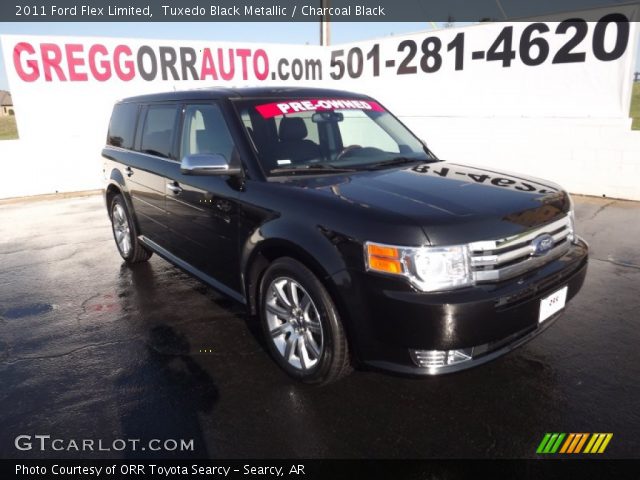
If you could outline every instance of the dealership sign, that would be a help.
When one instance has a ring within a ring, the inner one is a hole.
[[[464,132],[463,118],[515,119],[599,119],[621,121],[628,118],[637,33],[637,5],[596,10],[596,22],[582,20],[579,13],[570,14],[565,21],[537,20],[487,23],[326,47],[318,46],[189,41],[2,35],[0,40],[20,133],[21,153],[36,162],[49,162],[42,146],[53,141],[68,147],[64,164],[88,178],[87,187],[99,184],[96,164],[113,103],[123,97],[153,92],[220,86],[319,86],[370,94],[413,127],[431,144],[439,144],[433,129],[421,131],[428,119],[459,119],[459,133],[475,135],[484,127],[476,122],[477,132]],[[69,190],[64,178],[52,167],[44,190]],[[267,115],[317,108],[301,103],[270,108]],[[481,139],[497,133],[492,129]],[[371,108],[383,108],[371,101]],[[492,160],[479,158],[487,165]],[[4,147],[0,141],[0,157]]]
[[[236,79],[236,64],[238,68],[237,76],[243,80],[251,78],[261,81],[268,77],[269,65],[268,55],[263,48],[201,48],[198,53],[193,47],[181,47],[161,46],[156,50],[148,45],[135,46],[135,53],[129,44],[119,44],[109,47],[103,43],[84,44],[78,43],[34,42],[26,41],[17,43],[13,50],[13,65],[18,78],[24,82],[34,82],[42,78],[45,82],[85,82],[91,80],[102,82],[111,80],[130,81],[137,76],[146,81],[165,80],[183,81],[188,80],[214,80],[231,81]]]
[[[33,97],[51,94],[49,84],[100,84],[102,95],[113,94],[112,100],[120,96],[170,89],[198,88],[215,85],[305,84],[352,88],[382,99],[402,115],[469,115],[591,117],[620,117],[628,114],[629,82],[635,44],[635,6],[615,11],[604,10],[599,22],[587,22],[574,15],[562,22],[502,22],[428,32],[332,47],[106,39],[69,39],[61,37],[1,36],[11,88],[18,109],[30,108],[23,92],[40,105],[42,101]]]

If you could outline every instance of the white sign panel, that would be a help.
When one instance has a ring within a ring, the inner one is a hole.
[[[615,188],[628,198],[639,197],[640,169],[623,181],[602,187],[602,173],[578,182],[567,168],[593,132],[584,128],[597,125],[605,142],[610,128],[617,135],[628,127],[631,80],[637,39],[636,6],[603,11],[600,22],[584,22],[574,13],[567,22],[536,21],[491,23],[412,34],[331,47],[217,42],[5,35],[0,37],[21,140],[0,143],[0,174],[14,176],[12,186],[0,191],[0,197],[96,188],[100,185],[98,155],[104,143],[111,107],[118,98],[151,92],[219,86],[272,85],[319,86],[368,93],[414,128],[444,158],[500,166],[535,174],[565,183],[571,191],[599,194],[602,188]],[[538,150],[546,152],[546,158],[532,167],[525,153]],[[622,140],[623,149],[634,151],[638,137]],[[544,162],[563,168],[546,172]],[[495,148],[499,140],[507,151]],[[629,154],[616,153],[623,161]],[[534,147],[530,144],[532,135],[536,136]],[[602,160],[596,155],[594,165]]]

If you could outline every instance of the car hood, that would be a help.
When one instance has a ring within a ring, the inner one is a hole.
[[[347,175],[341,175],[288,177],[281,181],[289,186],[310,190],[321,196],[329,196],[340,202],[347,202],[355,208],[384,211],[386,215],[393,214],[421,227],[432,244],[452,244],[510,236],[550,222],[566,214],[570,208],[570,197],[557,185],[547,181],[522,175],[448,162],[414,164],[374,171],[362,171]]]

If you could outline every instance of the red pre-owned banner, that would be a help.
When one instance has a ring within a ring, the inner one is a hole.
[[[299,99],[301,100],[265,104],[256,106],[257,111],[265,118],[270,118],[286,114],[311,111],[326,110],[345,110],[350,109],[378,111],[385,111],[377,102],[368,100],[332,99]]]

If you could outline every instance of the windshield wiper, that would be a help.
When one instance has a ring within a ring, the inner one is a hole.
[[[350,168],[342,168],[327,164],[315,164],[311,165],[303,165],[288,167],[279,167],[270,170],[270,174],[277,174],[300,173],[304,174],[323,173],[347,173],[356,171],[356,169]]]
[[[375,163],[367,166],[365,169],[370,170],[374,170],[381,169],[386,167],[418,162],[423,163],[430,163],[438,160],[432,159],[419,159],[399,156],[392,159]]]

